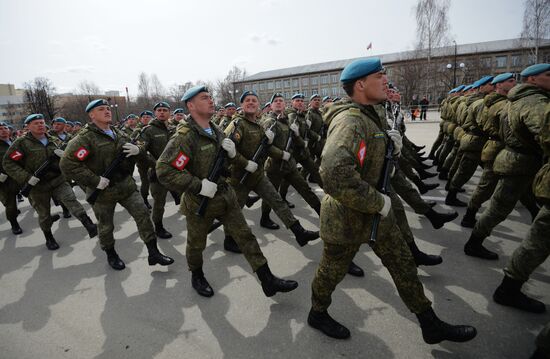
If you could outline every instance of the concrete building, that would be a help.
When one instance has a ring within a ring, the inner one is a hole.
[[[511,39],[451,46],[433,49],[429,66],[426,55],[420,52],[412,51],[377,55],[368,57],[380,57],[387,71],[388,79],[400,89],[406,104],[410,102],[414,96],[421,97],[425,95],[434,103],[452,88],[460,84],[470,83],[487,74],[497,74],[507,72],[519,72],[527,66],[535,62],[528,46],[520,39]],[[344,96],[339,79],[342,69],[356,58],[327,62],[266,71],[261,72],[248,77],[243,81],[233,83],[237,94],[244,90],[253,89],[259,94],[261,102],[267,102],[274,92],[282,92],[288,100],[294,93],[301,92],[307,97],[315,93],[325,96]],[[539,62],[550,62],[550,40],[542,40],[542,44],[539,48]]]
[[[20,119],[27,115],[27,107],[24,100],[24,90],[15,88],[14,84],[0,84],[0,121],[13,125],[20,121]]]

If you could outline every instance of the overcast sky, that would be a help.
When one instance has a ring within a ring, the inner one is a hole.
[[[82,80],[92,81],[103,90],[123,90],[127,85],[131,95],[137,93],[138,73],[156,74],[165,87],[188,81],[213,80],[224,77],[233,65],[243,67],[251,74],[267,70],[369,55],[383,54],[411,49],[415,39],[414,0],[388,1],[357,0],[305,1],[277,0],[243,1],[204,0],[194,1],[172,0],[94,0],[0,0],[0,83],[14,83],[18,88],[38,75],[51,79],[59,92],[70,92]],[[449,16],[452,35],[458,44],[517,38],[522,28],[523,0],[452,0]],[[366,47],[371,41],[373,48],[367,52]]]

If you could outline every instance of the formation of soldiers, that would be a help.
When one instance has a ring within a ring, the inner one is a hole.
[[[275,277],[241,209],[262,199],[260,226],[276,231],[281,227],[270,216],[271,209],[291,232],[300,248],[321,237],[323,248],[312,284],[312,303],[307,323],[332,338],[350,338],[350,331],[328,314],[332,293],[345,275],[364,276],[364,271],[352,261],[362,243],[368,243],[390,273],[404,303],[418,319],[424,341],[431,344],[446,340],[464,343],[478,334],[473,326],[448,324],[437,317],[417,275],[417,267],[439,265],[443,260],[440,256],[427,254],[418,247],[406,217],[403,201],[428,219],[436,230],[458,217],[457,212],[441,213],[434,210],[435,202],[424,200],[421,196],[439,185],[424,181],[439,174],[426,171],[436,165],[441,179],[448,179],[446,205],[468,207],[461,225],[474,228],[464,250],[467,255],[491,260],[499,257],[481,244],[495,226],[509,214],[519,198],[533,215],[533,226],[505,269],[505,275],[493,298],[498,303],[537,313],[545,312],[545,305],[521,293],[521,286],[550,253],[550,242],[544,234],[550,223],[550,119],[549,114],[550,64],[537,64],[522,71],[519,85],[512,73],[484,77],[473,84],[452,89],[442,104],[440,133],[428,156],[406,136],[398,89],[389,83],[379,58],[360,59],[345,67],[340,78],[347,97],[339,100],[312,94],[306,107],[304,95],[297,93],[288,101],[278,92],[263,106],[254,91],[244,91],[238,107],[232,102],[217,110],[206,86],[191,87],[181,99],[186,108],[171,109],[167,102],[158,102],[151,111],[128,115],[120,126],[113,125],[109,103],[99,98],[86,106],[89,122],[77,130],[62,118],[54,119],[48,132],[43,114],[30,114],[25,120],[25,133],[14,139],[14,129],[0,122],[0,196],[14,235],[23,233],[17,221],[17,194],[28,196],[50,251],[60,248],[50,228],[57,218],[51,215],[51,201],[62,206],[64,215],[78,218],[91,238],[97,236],[111,268],[122,271],[126,266],[115,250],[114,209],[119,202],[134,219],[140,236],[149,251],[148,264],[171,265],[173,259],[159,252],[157,238],[169,239],[173,235],[162,225],[168,192],[187,220],[186,255],[192,286],[200,296],[213,297],[214,291],[205,276],[203,255],[208,234],[222,225],[225,233],[224,250],[243,254],[257,276],[266,297],[296,289],[298,282]],[[285,199],[290,184],[320,218],[320,232],[306,230],[292,212],[294,205]],[[480,164],[483,169],[481,180],[468,205],[456,197]],[[75,184],[83,190],[98,222],[94,224],[73,192]],[[538,337],[538,352],[548,354],[549,326]],[[489,207],[476,222],[475,215],[483,203],[491,198]],[[309,183],[315,183],[326,193],[321,201]],[[133,174],[136,165],[141,182],[139,193]]]

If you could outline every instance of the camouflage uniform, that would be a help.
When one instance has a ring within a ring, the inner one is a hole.
[[[326,195],[323,199],[320,222],[321,226],[321,237],[324,242],[323,253],[312,284],[312,310],[320,312],[325,311],[331,303],[331,294],[347,272],[349,264],[361,245],[369,240],[374,215],[380,211],[383,206],[383,196],[375,189],[382,172],[387,138],[381,124],[381,120],[372,106],[363,106],[353,103],[339,103],[332,106],[326,116],[332,118],[326,144],[324,148],[320,173],[324,182]],[[410,251],[397,224],[395,215],[391,210],[387,217],[381,219],[377,241],[372,247],[390,273],[401,297],[409,309],[416,314],[429,310],[431,304],[424,294],[422,285],[418,278],[415,264]],[[399,200],[392,194],[392,204]]]
[[[309,108],[306,114],[306,120],[311,121],[311,126],[310,130],[315,133],[319,135],[319,140],[313,140],[308,143],[308,147],[311,154],[315,161],[316,166],[320,165],[322,149],[323,149],[326,139],[326,128],[324,124],[321,111],[317,109]]]
[[[66,206],[72,215],[82,221],[86,218],[88,218],[82,205],[78,202],[72,189],[61,172],[59,165],[59,158],[54,154],[54,150],[59,148],[61,144],[57,139],[47,134],[45,135],[48,141],[46,146],[36,138],[30,132],[25,135],[15,140],[8,150],[3,159],[3,167],[7,174],[22,186],[28,181],[36,170],[45,162],[50,158],[52,159],[47,171],[42,177],[36,186],[33,187],[29,195],[29,201],[38,214],[38,218],[40,227],[43,232],[51,232],[52,221],[50,200],[54,197]]]
[[[149,153],[145,156],[141,156],[136,159],[136,167],[137,167],[141,182],[140,187],[140,193],[144,201],[147,201],[148,196],[150,187],[149,174],[149,170],[155,166],[155,160]],[[141,131],[145,126],[140,122],[136,127],[130,137],[133,138],[139,137]]]
[[[549,101],[549,94],[543,90],[531,84],[520,84],[511,89],[508,95],[510,102],[508,110],[508,122],[509,128],[503,128],[505,147],[499,152],[494,162],[493,169],[496,174],[501,176],[491,200],[489,207],[477,222],[471,235],[482,239],[489,236],[493,228],[505,219],[513,209],[520,197],[527,192],[531,192],[531,185],[535,174],[541,166],[541,150],[535,139],[539,133],[546,105]]]
[[[299,173],[296,166],[296,161],[294,157],[294,153],[299,151],[304,148],[305,144],[302,136],[295,136],[290,129],[289,121],[287,117],[277,119],[275,113],[271,113],[261,121],[265,131],[275,123],[273,130],[275,137],[270,148],[269,156],[265,165],[265,172],[275,188],[280,188],[281,184],[283,180],[294,187],[296,190],[313,209],[319,214],[320,208],[320,203],[319,199]],[[292,155],[288,161],[283,161],[282,158],[289,136],[292,136],[292,147],[289,151]],[[270,207],[266,202],[262,202],[262,214],[270,213]]]
[[[115,135],[114,139],[105,133],[93,123],[89,123],[81,129],[78,136],[70,141],[60,162],[60,166],[64,174],[86,189],[86,195],[89,196],[96,188],[102,175],[108,167],[122,150],[122,146],[130,140],[125,133],[112,126],[110,128]],[[135,163],[134,156],[125,159],[116,170],[107,188],[101,191],[95,203],[92,207],[98,222],[98,230],[100,246],[103,250],[114,249],[115,240],[113,236],[114,226],[113,219],[116,203],[121,204],[135,220],[141,239],[146,243],[156,239],[148,211],[138,193],[136,184],[132,176]],[[144,155],[144,149],[140,147],[140,154]]]
[[[186,254],[189,270],[193,272],[202,269],[203,263],[202,253],[205,248],[208,231],[213,222],[217,218],[224,224],[226,233],[234,238],[242,252],[254,271],[268,262],[262,253],[255,237],[248,226],[239,206],[235,192],[222,175],[217,183],[218,187],[214,198],[208,200],[208,206],[203,218],[196,214],[203,197],[199,195],[202,185],[202,179],[207,178],[225,136],[215,124],[210,123],[213,135],[209,134],[198,125],[190,116],[187,122],[179,124],[175,135],[171,138],[156,164],[156,170],[159,181],[169,189],[184,193],[180,207],[181,212],[186,216],[187,226],[187,239]]]
[[[16,198],[19,191],[20,187],[15,180],[10,177],[8,177],[4,183],[0,183],[0,201],[5,207],[5,212],[7,220],[11,222],[16,220],[17,216],[17,207]],[[0,159],[2,159],[8,151],[10,144],[0,139]],[[2,165],[0,160],[0,173],[4,173],[7,174]]]

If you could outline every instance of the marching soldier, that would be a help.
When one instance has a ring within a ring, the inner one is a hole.
[[[16,199],[20,188],[16,181],[9,177],[3,168],[1,160],[0,163],[0,200],[5,208],[6,219],[10,222],[12,233],[16,235],[23,232],[17,220],[18,211]],[[4,122],[0,122],[0,159],[4,157],[12,143],[10,136],[10,131],[8,125]]]
[[[65,129],[67,121],[63,118],[62,117],[58,117],[53,120],[52,119],[51,129],[49,132],[50,135],[58,138],[61,142],[66,143],[70,140],[70,138],[69,134],[65,132]]]
[[[140,193],[147,208],[151,211],[152,207],[149,203],[148,199],[150,184],[148,173],[149,169],[154,165],[154,160],[148,153],[145,158],[142,156],[136,159],[136,164],[140,178],[141,183],[140,188]],[[132,133],[132,138],[139,135],[140,132],[143,127],[147,126],[152,119],[154,114],[150,110],[146,110],[141,112],[139,121],[137,124],[133,134]]]
[[[351,97],[352,103],[341,102],[334,104],[326,115],[330,124],[327,141],[324,149],[320,173],[322,177],[326,194],[322,201],[321,222],[321,237],[324,242],[323,254],[312,284],[312,307],[308,317],[308,324],[333,338],[344,339],[350,336],[349,330],[332,318],[327,311],[330,305],[332,292],[345,275],[349,264],[361,245],[369,239],[375,215],[382,216],[376,242],[370,244],[376,254],[389,271],[401,297],[409,309],[416,314],[421,326],[423,338],[426,343],[433,344],[446,340],[461,342],[471,340],[476,334],[475,328],[468,326],[454,326],[441,321],[435,314],[419,280],[413,258],[403,239],[391,207],[395,194],[386,195],[379,192],[376,187],[382,173],[387,141],[394,141],[394,155],[398,155],[401,147],[401,138],[396,130],[384,132],[382,122],[373,106],[385,100],[387,80],[379,58],[355,60],[344,69],[340,79],[346,92]]]
[[[60,142],[55,138],[47,134],[43,114],[30,114],[24,121],[29,130],[27,134],[14,141],[3,158],[3,167],[7,174],[22,186],[27,184],[31,186],[29,197],[31,204],[38,214],[39,225],[44,234],[46,241],[46,247],[50,250],[57,250],[59,246],[51,231],[53,220],[50,214],[51,207],[50,202],[53,196],[69,209],[70,213],[80,220],[91,238],[97,236],[97,227],[87,215],[82,205],[78,202],[72,189],[59,167],[59,158],[65,153],[60,147]],[[42,176],[38,177],[36,171],[47,162],[46,170]]]
[[[133,144],[123,132],[112,125],[111,109],[107,100],[99,99],[91,102],[87,105],[86,109],[91,121],[81,131],[77,137],[70,141],[62,159],[60,165],[64,173],[85,188],[88,196],[97,189],[100,193],[92,207],[98,221],[100,247],[106,252],[109,265],[116,270],[121,270],[125,268],[125,264],[118,255],[115,249],[115,241],[113,236],[114,226],[113,220],[115,207],[119,202],[135,220],[141,238],[145,243],[149,253],[148,260],[149,265],[159,264],[165,266],[173,263],[173,259],[164,255],[158,250],[157,241],[148,211],[137,193],[136,185],[132,176],[135,163],[133,157],[145,153],[144,148]],[[113,162],[117,156],[121,156],[122,152],[126,157],[116,168],[110,180],[104,176],[105,171]]]
[[[219,120],[218,125],[222,130],[223,131],[228,126],[231,121],[233,116],[237,111],[237,106],[232,102],[228,102],[224,107],[224,113],[223,117]]]
[[[136,128],[137,123],[138,119],[138,116],[134,114],[128,114],[130,115],[126,116],[122,130],[128,137],[132,137],[133,134]]]
[[[236,154],[235,144],[222,133],[210,120],[215,111],[214,103],[205,86],[195,86],[184,93],[182,100],[186,105],[190,114],[188,121],[182,122],[157,162],[156,167],[159,180],[170,189],[184,193],[180,208],[187,220],[187,240],[186,255],[189,269],[192,273],[192,286],[200,296],[211,297],[215,293],[204,276],[202,253],[206,245],[207,233],[215,218],[219,219],[224,224],[226,232],[233,237],[250,265],[260,280],[264,294],[269,297],[279,292],[289,292],[298,287],[297,282],[279,279],[273,275],[255,237],[247,225],[238,203],[234,190],[226,183],[223,175],[215,182],[208,180],[209,172],[217,158],[217,154],[225,151],[231,163],[235,162]],[[203,200],[208,201],[204,215],[196,214]]]
[[[168,122],[170,115],[170,107],[168,103],[164,102],[160,102],[155,105],[153,109],[155,117],[149,124],[140,131],[140,139],[143,143],[144,147],[155,161],[159,158],[172,134],[168,127]],[[165,209],[166,199],[168,191],[162,184],[158,182],[153,162],[149,171],[150,188],[153,199],[152,219],[155,227],[155,232],[159,238],[167,239],[172,237],[172,234],[165,229],[162,222]]]

